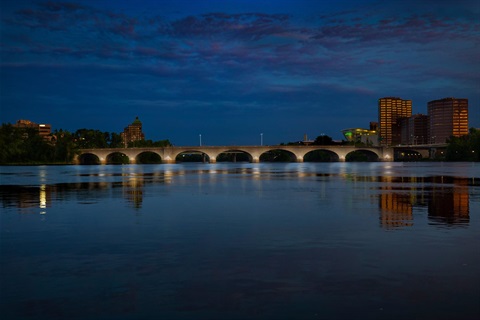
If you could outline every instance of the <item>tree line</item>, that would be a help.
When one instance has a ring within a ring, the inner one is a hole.
[[[446,151],[445,159],[448,161],[480,161],[480,130],[474,129],[476,128],[471,128],[468,135],[466,135],[459,137],[452,137],[447,141],[448,145]]]
[[[98,148],[125,148],[123,140],[120,134],[112,132],[103,132],[99,130],[91,129],[79,129],[72,133],[61,129],[55,131],[46,139],[38,134],[37,128],[24,128],[17,127],[9,123],[0,126],[0,164],[27,164],[50,163],[71,163],[79,149]],[[146,140],[129,143],[127,147],[160,147],[171,146],[170,140],[160,140],[158,141]]]

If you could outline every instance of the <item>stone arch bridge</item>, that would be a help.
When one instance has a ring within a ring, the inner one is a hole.
[[[292,157],[292,161],[303,162],[305,155],[313,151],[319,150],[329,152],[337,161],[344,162],[348,154],[358,150],[367,153],[375,155],[379,161],[394,161],[394,152],[393,148],[385,147],[365,147],[343,146],[320,146],[316,145],[306,146],[276,145],[278,146],[184,146],[162,147],[128,148],[110,148],[80,149],[80,153],[76,156],[75,163],[79,164],[84,156],[89,154],[98,157],[101,164],[106,164],[109,156],[120,153],[127,156],[131,164],[135,164],[139,155],[147,152],[156,154],[161,157],[162,163],[175,163],[178,155],[185,154],[206,154],[210,163],[215,163],[219,155],[223,153],[245,153],[251,162],[255,163],[260,161],[261,155],[270,151],[280,150],[287,151]]]

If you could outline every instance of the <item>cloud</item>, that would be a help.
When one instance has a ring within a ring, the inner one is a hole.
[[[30,30],[15,29],[15,40],[3,42],[2,52],[41,55],[48,55],[78,58],[90,58],[129,60],[135,63],[156,65],[160,60],[188,64],[188,60],[198,63],[228,61],[229,66],[239,66],[246,62],[254,64],[260,62],[270,65],[282,65],[286,67],[301,60],[317,62],[319,57],[329,51],[335,54],[349,50],[352,56],[367,45],[376,48],[396,46],[394,50],[402,50],[407,47],[432,44],[449,41],[463,41],[479,45],[479,21],[456,19],[445,19],[429,14],[412,14],[404,16],[385,16],[380,12],[360,15],[354,10],[337,13],[332,20],[325,15],[306,25],[286,14],[244,13],[240,14],[212,13],[185,17],[169,21],[157,16],[135,16],[73,3],[57,2],[49,2],[17,11],[14,17],[8,20],[10,24]],[[9,40],[14,35],[7,32],[3,31]]]
[[[220,34],[229,38],[237,38],[255,41],[267,36],[284,33],[289,30],[285,25],[288,21],[288,15],[271,15],[258,13],[238,14],[212,13],[199,16],[191,16],[172,22],[172,29],[174,34],[184,37],[195,36],[212,36]]]
[[[332,14],[307,13],[303,16],[255,12],[234,14],[225,12],[161,16],[161,11],[142,13],[103,6],[91,1],[91,6],[69,2],[51,2],[29,4],[0,21],[2,69],[31,69],[40,74],[49,69],[72,74],[70,80],[78,86],[82,82],[73,76],[83,71],[88,73],[86,80],[129,101],[133,101],[141,106],[167,105],[182,106],[194,105],[200,108],[210,108],[216,103],[233,108],[264,105],[266,109],[278,106],[295,108],[298,104],[308,109],[322,99],[329,99],[334,95],[370,98],[376,94],[397,94],[390,91],[413,90],[419,81],[428,89],[446,86],[471,88],[478,84],[480,24],[471,14],[462,14],[463,10],[449,16],[433,10],[417,10],[414,4],[408,9],[387,7],[382,1],[369,6],[367,10],[357,8]],[[99,94],[94,87],[91,94]]]

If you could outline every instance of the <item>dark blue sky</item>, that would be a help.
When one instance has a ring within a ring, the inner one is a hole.
[[[119,133],[138,116],[142,122],[147,139],[170,139],[175,145],[196,145],[201,134],[203,143],[208,145],[259,144],[262,132],[265,145],[300,140],[306,132],[311,139],[323,133],[341,140],[341,129],[352,127],[368,127],[370,121],[377,121],[377,99],[387,95],[413,100],[413,113],[426,113],[427,101],[453,96],[469,99],[470,127],[480,127],[480,1],[454,1],[428,0],[416,1],[226,0],[204,0],[126,1],[112,0],[78,1],[4,1],[0,3],[0,46],[0,121],[13,123],[19,119],[27,119],[72,131],[82,128],[91,128]]]

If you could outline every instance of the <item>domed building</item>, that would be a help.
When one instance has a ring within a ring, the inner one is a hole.
[[[351,128],[342,130],[344,136],[348,142],[359,142],[363,143],[367,145],[378,146],[378,138],[377,131],[360,128]]]

